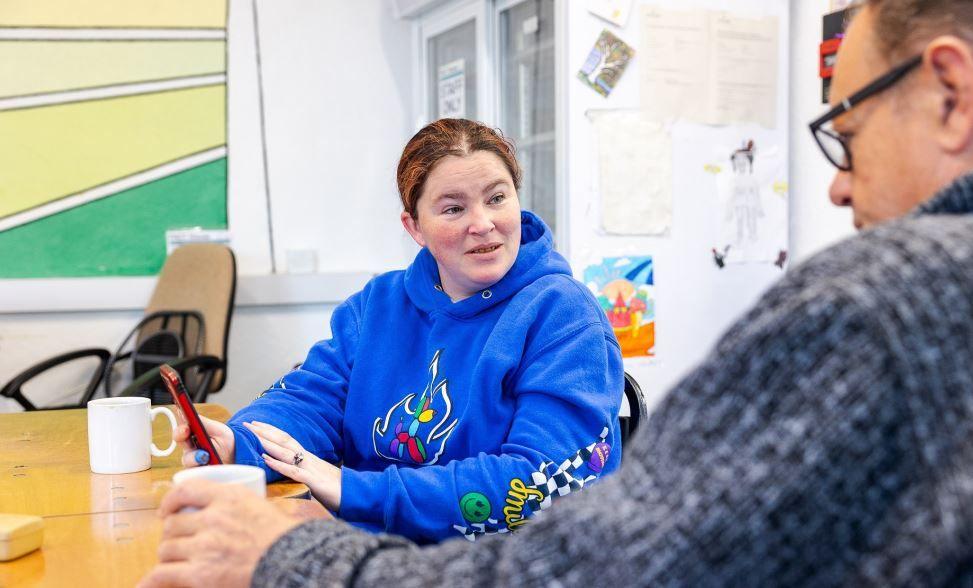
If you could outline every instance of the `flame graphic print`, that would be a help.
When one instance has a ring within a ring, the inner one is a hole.
[[[390,461],[428,465],[435,464],[445,449],[445,444],[457,424],[458,418],[449,422],[452,406],[448,391],[448,379],[437,380],[439,376],[439,361],[444,350],[436,350],[429,367],[429,380],[424,390],[418,396],[414,393],[409,394],[391,408],[384,418],[376,418],[373,427],[373,445],[377,455]]]

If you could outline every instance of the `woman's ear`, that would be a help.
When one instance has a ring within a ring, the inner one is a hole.
[[[405,229],[420,247],[425,247],[426,244],[418,225],[418,220],[414,218],[408,212],[403,211],[400,216],[401,223]]]

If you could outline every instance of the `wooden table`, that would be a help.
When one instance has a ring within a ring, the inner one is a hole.
[[[42,549],[10,562],[0,563],[0,587],[41,585],[132,586],[156,563],[156,550],[161,532],[161,522],[154,512],[170,485],[172,475],[181,468],[179,449],[167,458],[153,458],[152,469],[132,474],[103,475],[90,473],[87,442],[87,417],[85,409],[0,414],[0,512],[38,515],[45,518],[44,542]],[[268,486],[268,497],[288,497],[304,495],[308,490],[302,484],[277,482]],[[158,447],[167,448],[170,438],[166,418],[157,418],[153,424],[153,438]],[[202,415],[221,421],[229,419],[229,412],[219,405],[201,404],[196,407]]]

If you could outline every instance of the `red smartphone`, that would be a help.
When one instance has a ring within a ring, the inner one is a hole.
[[[190,443],[198,449],[202,449],[208,453],[210,459],[206,465],[223,464],[208,434],[205,429],[195,408],[177,371],[167,364],[162,364],[159,368],[160,374],[173,399],[174,403],[182,415],[184,421],[188,424],[190,431]]]

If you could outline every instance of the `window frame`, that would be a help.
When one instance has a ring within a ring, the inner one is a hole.
[[[477,70],[476,83],[477,113],[466,112],[467,117],[490,124],[495,124],[496,117],[491,98],[493,80],[489,46],[489,38],[491,34],[488,0],[461,0],[432,10],[421,17],[417,22],[417,51],[419,70],[419,91],[417,109],[417,129],[432,120],[428,106],[430,98],[429,91],[431,75],[428,65],[428,44],[430,39],[472,20],[475,24],[476,36],[476,66]]]
[[[427,47],[431,38],[471,20],[476,22],[477,112],[466,116],[492,126],[499,126],[501,119],[501,94],[499,84],[502,63],[499,25],[501,13],[530,0],[451,0],[424,12],[414,20],[414,38],[416,61],[414,72],[416,82],[414,93],[415,132],[430,121],[429,102],[430,76]],[[558,251],[567,257],[569,245],[569,222],[567,196],[567,125],[569,68],[567,43],[568,11],[564,2],[554,0],[554,63],[555,169],[554,176],[555,244]]]

